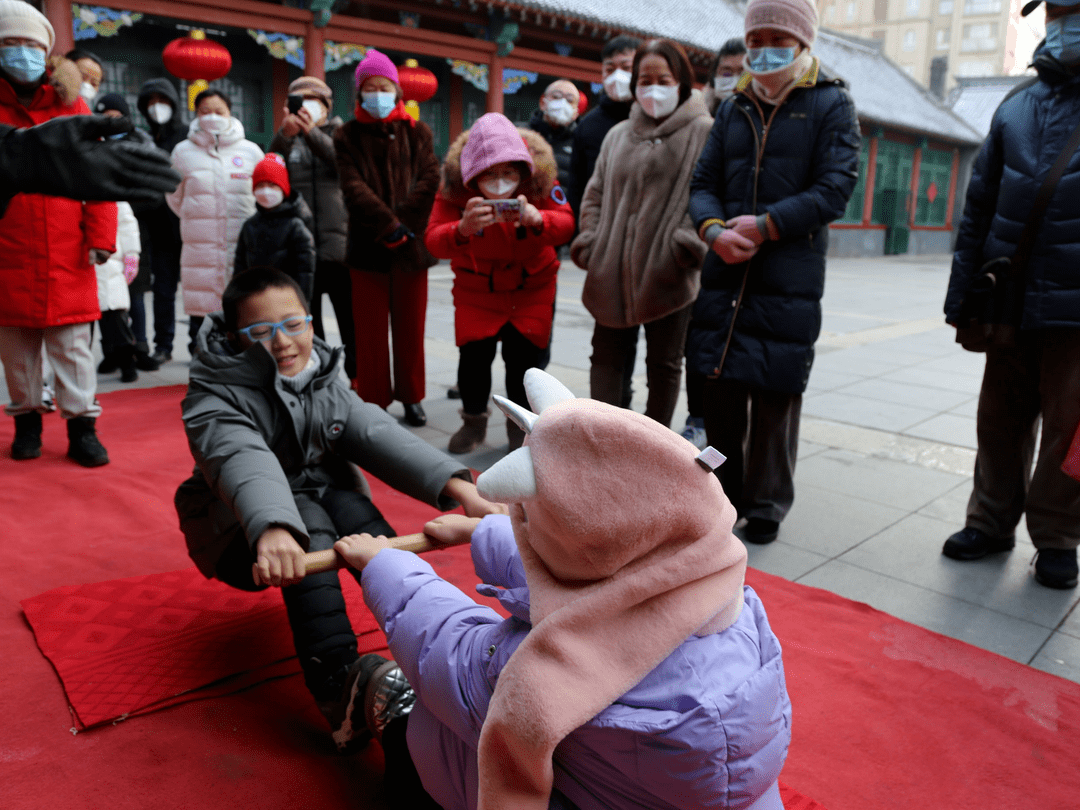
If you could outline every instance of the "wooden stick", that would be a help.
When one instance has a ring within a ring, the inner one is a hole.
[[[345,568],[348,564],[333,548],[325,550],[305,553],[305,571],[307,575]],[[436,540],[422,533],[417,533],[390,538],[391,547],[419,554],[432,550],[446,548],[459,543],[444,543]],[[468,542],[467,538],[461,542]]]

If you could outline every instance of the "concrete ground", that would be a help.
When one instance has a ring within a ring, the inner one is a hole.
[[[1033,547],[1023,525],[1014,552],[964,564],[941,556],[942,541],[963,525],[976,448],[975,419],[983,357],[962,351],[940,315],[950,266],[948,256],[830,259],[824,303],[824,326],[804,403],[795,502],[775,544],[749,547],[751,567],[867,603],[900,618],[1080,683],[1080,589],[1056,592],[1036,584],[1032,576]],[[447,265],[431,269],[427,333],[427,426],[416,431],[441,450],[459,425],[458,402],[445,397],[456,376],[457,351],[453,339],[452,277]],[[587,396],[592,319],[580,302],[583,273],[567,261],[561,273],[550,371],[578,395]],[[502,416],[492,415],[487,443],[463,460],[483,470],[504,455],[507,443]],[[186,340],[179,340],[171,363],[158,372],[141,374],[136,387],[186,383]],[[642,343],[635,380],[634,408],[643,411],[645,388]],[[98,377],[101,392],[125,387],[114,374]],[[494,392],[503,392],[501,362],[496,360]],[[684,399],[672,425],[680,430],[686,418]],[[336,323],[327,321],[332,343],[336,340]],[[402,404],[394,403],[389,412],[401,418]],[[186,322],[177,329],[186,339]]]

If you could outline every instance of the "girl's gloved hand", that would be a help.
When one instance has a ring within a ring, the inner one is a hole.
[[[123,274],[126,282],[129,286],[138,274],[139,268],[139,254],[128,254],[124,256],[124,261]]]

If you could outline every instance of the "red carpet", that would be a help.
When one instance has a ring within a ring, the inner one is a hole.
[[[194,578],[176,524],[171,494],[192,469],[178,416],[179,388],[105,394],[99,429],[114,463],[87,471],[63,459],[66,442],[60,418],[45,417],[45,455],[29,463],[0,458],[0,521],[6,565],[0,568],[0,711],[5,719],[0,752],[0,808],[22,810],[56,806],[116,810],[155,808],[369,808],[397,806],[381,792],[381,756],[376,745],[355,759],[334,756],[316,709],[298,677],[275,678],[229,695],[242,679],[175,696],[226,669],[254,681],[296,668],[282,644],[282,617],[268,594],[242,598],[269,601],[265,610],[230,616],[227,601],[238,593]],[[794,715],[793,742],[783,777],[787,810],[907,808],[1063,808],[1080,806],[1080,770],[1074,762],[1080,735],[1080,686],[918,628],[831,594],[751,571],[748,579],[761,595],[783,646]],[[404,497],[380,492],[376,499],[400,533],[416,531],[432,511]],[[216,638],[214,670],[190,669],[189,650],[207,636]],[[428,555],[440,572],[464,582],[459,549]],[[189,701],[85,733],[67,733],[122,713],[159,709],[177,700]],[[120,627],[138,647],[154,656],[108,654]],[[257,662],[249,646],[220,644],[234,630],[244,639],[257,632],[264,658]],[[127,681],[112,672],[103,688],[85,673],[126,667]],[[38,649],[27,620],[33,621],[64,682]],[[217,600],[190,602],[190,588],[218,594]],[[120,580],[128,597],[128,617],[113,591]],[[148,678],[132,671],[141,665],[158,674]],[[357,602],[357,588],[348,583],[349,602]],[[364,614],[350,610],[358,629]]]

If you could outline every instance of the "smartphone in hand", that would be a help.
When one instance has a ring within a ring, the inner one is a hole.
[[[300,95],[294,94],[289,94],[287,97],[287,108],[290,113],[296,115],[302,107],[304,98]]]
[[[515,222],[519,220],[521,215],[521,202],[517,199],[505,199],[489,200],[485,199],[483,203],[492,207],[496,222]]]

